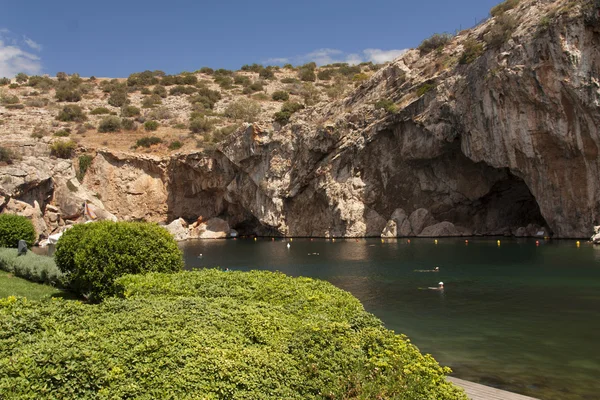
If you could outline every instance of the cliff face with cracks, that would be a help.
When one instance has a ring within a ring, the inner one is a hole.
[[[552,234],[556,237],[587,237],[600,221],[600,180],[598,158],[600,110],[600,28],[597,1],[523,1],[507,14],[517,22],[504,44],[489,46],[471,64],[458,63],[469,42],[482,42],[498,22],[497,18],[457,35],[447,46],[423,56],[413,49],[385,67],[341,101],[318,105],[297,113],[285,127],[265,121],[247,127],[231,136],[210,154],[185,154],[164,158],[99,150],[82,184],[106,210],[121,219],[147,220],[168,223],[181,217],[189,222],[219,217],[241,233],[299,236],[440,236],[480,234],[540,235]],[[375,101],[389,99],[397,105],[397,113],[374,108]]]

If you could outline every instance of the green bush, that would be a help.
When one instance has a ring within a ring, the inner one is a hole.
[[[169,90],[169,94],[173,96],[186,95],[188,95],[193,94],[197,92],[196,88],[191,86],[177,85]]]
[[[17,249],[0,248],[0,269],[22,278],[26,279],[30,281],[60,287],[65,287],[64,274],[60,271],[51,257],[43,256],[28,252],[24,255],[18,256]]]
[[[495,19],[495,24],[490,28],[488,32],[484,34],[484,39],[488,46],[492,48],[497,48],[503,45],[510,38],[516,27],[517,23],[515,19],[511,16],[507,14],[499,14]]]
[[[142,107],[145,108],[152,108],[156,105],[158,105],[162,104],[162,101],[160,96],[156,94],[152,94],[154,95],[148,96],[143,98],[142,103]]]
[[[194,104],[198,104],[202,105],[206,109],[213,109],[215,104],[222,98],[219,92],[206,88],[200,88],[197,95],[189,98],[190,103]]]
[[[125,105],[121,110],[121,116],[124,117],[132,117],[139,116],[140,114],[140,109],[134,106],[129,105]]]
[[[53,136],[58,137],[66,137],[70,136],[70,132],[68,130],[64,129],[57,131],[53,134]]]
[[[436,87],[435,84],[429,83],[424,83],[424,84],[420,86],[417,90],[417,96],[422,96],[432,90]]]
[[[179,141],[173,141],[169,144],[168,149],[171,150],[175,150],[180,149],[183,145],[183,143]]]
[[[193,118],[190,122],[189,128],[192,133],[203,133],[210,132],[214,125],[213,121],[203,116]]]
[[[15,157],[14,153],[9,149],[4,147],[0,147],[0,162],[3,162],[11,165]]]
[[[520,0],[505,0],[505,1],[495,6],[490,10],[490,15],[491,13],[492,17],[496,17],[504,14],[505,12],[514,8],[518,5]]]
[[[152,120],[148,121],[147,120],[144,124],[144,129],[147,131],[155,131],[158,129],[159,125],[160,124],[156,121]]]
[[[16,95],[9,95],[2,93],[0,93],[0,104],[7,105],[15,104],[19,103],[20,100],[19,99]]]
[[[473,38],[469,38],[464,42],[463,47],[464,49],[459,61],[460,64],[469,64],[476,60],[484,51],[483,44]]]
[[[22,73],[18,73],[15,77],[16,82],[21,83],[27,82],[28,78],[28,76],[24,73],[20,72]]]
[[[94,158],[90,155],[84,154],[86,155],[81,155],[78,159],[78,170],[76,174],[77,179],[81,182],[83,180],[86,173]]]
[[[83,111],[81,107],[77,105],[65,105],[56,118],[56,119],[60,121],[71,122],[83,122],[87,120],[87,118]]]
[[[126,90],[120,89],[118,90],[113,90],[110,95],[107,101],[109,105],[111,105],[115,107],[122,107],[127,104],[129,103],[127,92]]]
[[[422,41],[418,48],[421,55],[427,54],[434,50],[437,50],[442,48],[452,39],[452,35],[445,33],[440,34],[436,33],[430,37]]]
[[[122,129],[121,123],[121,119],[115,116],[107,116],[100,121],[98,128],[98,132],[103,133],[114,132],[118,132]]]
[[[200,68],[199,72],[202,73],[209,75],[211,75],[215,72],[214,71],[212,68],[208,67],[204,67]]]
[[[225,116],[238,120],[246,122],[252,122],[256,121],[261,111],[261,107],[260,104],[253,100],[245,98],[241,98],[236,101],[229,104],[226,108],[224,112]]]
[[[276,76],[272,67],[266,67],[259,72],[259,77],[265,79],[272,79]]]
[[[135,131],[136,129],[136,125],[134,121],[135,120],[124,118],[122,119],[121,120],[121,124],[122,128],[128,131]]]
[[[298,111],[305,107],[300,103],[287,101],[282,106],[281,111],[274,113],[274,120],[282,125],[286,125],[293,114]]]
[[[374,106],[375,106],[375,109],[383,109],[390,113],[396,113],[398,109],[396,105],[392,100],[388,99],[381,99],[376,102]]]
[[[48,90],[54,87],[55,83],[51,78],[47,77],[37,76],[38,75],[29,77],[28,84],[29,86],[34,87],[41,90]]]
[[[11,80],[9,78],[3,77],[4,78],[0,78],[0,86],[5,86],[10,84],[11,82]]]
[[[464,392],[445,380],[450,369],[442,367],[429,355],[423,355],[406,337],[385,329],[378,319],[365,311],[356,298],[326,282],[303,278],[291,278],[279,273],[253,271],[247,273],[205,270],[173,274],[150,273],[144,276],[127,276],[116,280],[121,294],[127,298],[111,298],[98,305],[62,300],[32,302],[13,297],[0,301],[0,319],[3,328],[0,340],[0,395],[7,398],[116,399],[143,397],[161,399],[219,399],[304,400],[333,399],[466,400]],[[113,255],[101,243],[98,247],[102,254]]]
[[[312,82],[316,81],[316,75],[313,69],[306,68],[302,67],[303,68],[300,68],[298,72],[298,76],[301,81],[310,82]]]
[[[136,86],[146,86],[158,84],[159,80],[152,71],[147,70],[140,73],[134,73],[129,76],[127,80],[127,86],[135,87]]]
[[[67,159],[71,157],[73,152],[76,147],[76,143],[71,140],[67,141],[57,140],[50,146],[51,154],[59,158],[63,158]]]
[[[243,91],[244,94],[248,94],[264,90],[264,86],[262,82],[263,81],[256,81],[251,84],[245,87]]]
[[[154,145],[162,143],[162,139],[159,139],[161,138],[154,136],[150,136],[152,137],[145,137],[141,138],[136,141],[136,147],[143,147],[148,148]]]
[[[152,93],[157,95],[161,97],[162,98],[166,98],[168,95],[167,91],[165,87],[161,85],[157,85],[153,87]]]
[[[57,72],[56,77],[58,81],[66,81],[68,77],[67,73],[65,72]]]
[[[272,94],[272,99],[275,101],[285,101],[289,100],[289,93],[286,91],[277,91]]]
[[[159,107],[150,111],[147,115],[147,118],[153,120],[168,120],[173,117],[172,113],[167,108],[163,107]]]
[[[282,83],[291,84],[295,83],[299,83],[299,80],[295,78],[287,77],[288,78],[283,78],[279,81]],[[319,79],[321,79],[320,77]]]
[[[57,88],[55,94],[55,98],[60,102],[79,102],[82,97],[81,91],[69,83],[67,82],[60,82],[60,84]]]
[[[19,240],[23,240],[27,243],[28,247],[32,246],[36,240],[37,236],[32,223],[28,218],[19,215],[4,213],[6,214],[0,214],[0,247],[17,248]]]
[[[183,261],[181,252],[171,234],[163,228],[155,224],[146,223],[101,221],[96,223],[75,225],[61,236],[56,246],[55,258],[58,268],[64,273],[71,289],[93,301],[98,301],[114,293],[113,281],[121,275],[154,272],[176,272],[182,269]]]
[[[90,114],[93,115],[98,115],[109,114],[110,112],[110,110],[108,108],[104,107],[98,107],[90,111]]]
[[[238,129],[239,129],[240,125],[237,124],[233,124],[216,130],[213,133],[212,138],[213,142],[217,143],[224,139],[225,138],[230,135]]]

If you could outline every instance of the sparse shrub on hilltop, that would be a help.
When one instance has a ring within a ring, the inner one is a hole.
[[[286,125],[289,121],[292,115],[296,112],[304,108],[302,104],[296,102],[292,102],[286,101],[282,106],[280,111],[274,114],[274,120],[282,125]]]
[[[232,77],[227,75],[220,75],[215,73],[214,78],[215,83],[219,84],[220,87],[226,90],[230,89],[233,87],[233,83],[234,81]]]
[[[139,116],[141,112],[140,113],[140,109],[134,106],[129,105],[125,105],[121,110],[121,116],[124,117],[132,117]]]
[[[316,81],[316,73],[315,75],[314,69],[304,68],[306,67],[301,67],[298,72],[298,76],[301,81],[308,82],[312,82]]]
[[[58,81],[66,81],[68,76],[66,72],[57,72],[56,77]]]
[[[24,240],[27,244],[30,248],[34,243],[36,239],[36,233],[32,223],[28,218],[18,215],[6,213],[0,215],[0,247],[13,248],[17,248],[19,240]]]
[[[296,78],[288,77],[287,78],[283,78],[279,81],[282,83],[287,84],[292,84],[299,83],[299,80]]]
[[[182,84],[187,85],[194,85],[198,83],[198,80],[196,76],[194,75],[189,74],[182,77]]]
[[[0,104],[7,105],[17,104],[20,102],[19,98],[15,95],[11,95],[7,94],[4,92],[0,92]]]
[[[320,69],[322,70],[318,71],[317,76],[319,80],[323,80],[327,81],[331,79],[333,75],[333,70],[328,68],[326,69]],[[293,82],[288,82],[291,83]]]
[[[248,76],[237,74],[236,74],[233,79],[234,79],[234,83],[238,85],[247,86],[251,84],[251,80]]]
[[[103,221],[92,224],[80,224],[74,226],[63,234],[56,246],[55,261],[60,270],[67,275],[68,283],[71,289],[93,301],[97,301],[114,294],[114,280],[120,276],[128,274],[155,272],[176,272],[181,270],[183,266],[182,254],[173,238],[167,230],[155,224],[135,222],[116,222]]]
[[[453,36],[447,33],[438,34],[440,33],[435,33],[430,37],[422,41],[418,48],[421,55],[427,54],[434,50],[442,49],[447,43],[449,43]]]
[[[100,82],[100,88],[106,93],[111,93],[114,91],[121,91],[126,92],[127,88],[125,83],[120,83],[117,79],[113,79],[109,81],[108,80]]]
[[[157,85],[153,87],[152,94],[155,94],[161,97],[162,98],[166,98],[168,95],[167,91],[165,87],[166,86],[159,85]]]
[[[16,82],[21,84],[22,83],[27,82],[28,78],[28,76],[24,73],[20,72],[22,73],[18,73],[15,77]]]
[[[127,86],[148,86],[158,84],[159,80],[152,71],[147,70],[139,73],[134,73],[129,76],[127,80]]]
[[[5,86],[10,84],[11,82],[11,80],[9,78],[3,77],[4,78],[0,78],[0,86]]]
[[[144,129],[147,131],[156,131],[158,128],[160,124],[156,121],[152,120],[148,121],[147,120],[144,124]]]
[[[261,107],[260,104],[253,100],[245,98],[240,98],[234,102],[230,103],[225,110],[224,114],[228,117],[246,122],[252,122],[256,121],[261,111]]]
[[[259,72],[259,77],[263,79],[273,79],[275,76],[274,70],[271,66],[264,68]]]
[[[289,93],[286,91],[277,91],[272,94],[272,99],[275,101],[287,101],[289,98]]]
[[[259,73],[264,69],[264,66],[263,65],[254,63],[255,64],[249,65],[243,65],[241,68],[242,71],[245,71]]]
[[[263,82],[261,81],[256,81],[251,84],[247,86],[243,89],[243,93],[245,94],[249,94],[264,90]]]
[[[162,104],[162,101],[160,96],[156,94],[151,95],[143,98],[142,103],[142,107],[145,108],[153,108],[154,106]]]
[[[138,128],[137,127],[135,123],[134,120],[125,118],[124,118],[122,119],[121,120],[121,125],[124,130],[130,131],[134,131]]]
[[[110,112],[110,110],[108,108],[104,107],[98,107],[90,111],[90,114],[93,115],[98,115],[109,114]]]
[[[476,60],[484,51],[483,44],[473,38],[468,38],[463,44],[464,49],[459,61],[460,64],[469,64]]]
[[[221,94],[217,91],[212,90],[207,88],[199,88],[197,95],[193,96],[189,98],[190,103],[195,104],[201,104],[204,108],[209,109],[213,109],[214,105],[221,99]]]
[[[159,138],[155,136],[147,137],[148,136],[141,138],[136,141],[136,147],[143,147],[148,148],[154,145],[162,143],[162,139]]]
[[[48,77],[44,77],[35,75],[36,76],[33,76],[29,77],[28,84],[29,86],[34,87],[40,90],[45,91],[46,91],[54,87],[55,83],[53,80]]]
[[[107,101],[109,105],[111,105],[115,107],[122,107],[127,104],[129,103],[128,95],[126,90],[119,89],[117,90],[113,90],[110,95]]]
[[[67,81],[65,82],[59,82],[55,94],[55,98],[60,102],[78,102],[81,100],[82,96],[81,92],[76,86],[71,84],[71,83]]]
[[[503,45],[510,38],[516,27],[517,23],[514,17],[504,13],[495,17],[495,22],[493,26],[484,35],[484,39],[487,44],[492,48],[497,48]]]
[[[189,95],[193,94],[197,92],[197,90],[195,87],[182,85],[178,85],[174,87],[173,87],[169,90],[169,94],[173,96],[185,95]]]
[[[368,80],[369,77],[370,76],[365,73],[358,73],[360,74],[355,74],[352,78],[352,82],[359,83]]]
[[[121,119],[115,116],[110,116],[103,118],[100,122],[98,128],[98,132],[102,133],[115,132],[119,132],[121,129]]]
[[[491,13],[492,17],[497,17],[514,8],[518,5],[520,0],[506,0],[501,3],[495,6],[490,10],[490,15]]]
[[[200,68],[199,72],[204,74],[211,75],[215,72],[214,71],[212,68],[208,67],[203,67],[201,68]]]
[[[76,147],[76,143],[71,140],[66,141],[60,140],[56,140],[58,141],[53,142],[51,146],[50,145],[51,154],[59,158],[63,158],[67,159],[71,157],[73,152]]]
[[[81,107],[77,105],[65,105],[56,118],[56,119],[60,121],[71,122],[82,122],[88,119],[87,118],[83,111]]]
[[[189,128],[191,132],[197,134],[210,132],[213,128],[214,124],[213,121],[203,116],[196,116],[191,119],[189,124]]]

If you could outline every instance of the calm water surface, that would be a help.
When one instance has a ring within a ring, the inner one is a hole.
[[[283,241],[243,239],[186,242],[182,244],[188,268],[219,267],[240,270],[261,269],[324,279],[350,292],[362,301],[366,309],[381,318],[389,329],[409,336],[422,352],[431,353],[439,362],[452,368],[455,376],[548,400],[600,399],[600,248],[584,243],[578,249],[573,241],[541,242],[537,247],[534,240],[508,240],[501,238],[501,247],[492,239],[470,239],[467,246],[462,239],[440,239],[436,246],[431,239],[391,240],[338,240],[334,242],[324,240],[294,239],[289,250]],[[426,290],[440,281],[446,283],[444,292]],[[413,270],[430,269],[440,266],[440,273],[418,273]]]

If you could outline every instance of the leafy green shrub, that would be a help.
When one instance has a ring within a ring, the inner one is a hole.
[[[120,82],[116,79],[113,79],[109,81],[102,81],[100,84],[101,89],[106,93],[111,93],[114,91],[121,91],[126,92],[127,88],[126,89],[126,84]]]
[[[417,96],[422,96],[432,90],[436,87],[435,84],[430,83],[426,83],[422,85],[417,89]]]
[[[121,121],[118,117],[114,116],[110,116],[103,118],[100,122],[98,128],[98,132],[102,133],[115,132],[119,132],[121,129]]]
[[[214,125],[213,121],[203,116],[193,118],[190,122],[189,128],[192,133],[203,133],[210,132]]]
[[[289,93],[286,91],[277,91],[272,94],[272,99],[275,101],[285,101],[289,100]]]
[[[154,272],[176,272],[181,270],[183,265],[182,255],[169,231],[155,224],[146,223],[101,221],[96,223],[75,225],[61,236],[56,246],[55,258],[57,266],[65,274],[71,289],[93,301],[98,301],[114,293],[113,281],[121,275]]]
[[[190,103],[194,104],[198,104],[202,105],[206,109],[213,109],[215,104],[222,98],[219,92],[206,88],[200,88],[197,95],[189,98]]]
[[[219,84],[220,87],[224,89],[230,89],[233,87],[233,83],[234,81],[232,77],[228,76],[220,75],[216,75],[215,73],[214,78],[215,83]]]
[[[183,145],[183,143],[179,141],[173,141],[169,144],[168,149],[171,150],[175,150],[180,149]]]
[[[266,67],[259,72],[259,77],[265,79],[273,79],[275,76],[274,71],[272,67]]]
[[[0,104],[7,105],[15,104],[19,103],[20,100],[19,99],[16,95],[8,95],[4,93],[0,93]]]
[[[62,300],[31,302],[16,297],[0,300],[0,318],[3,329],[0,339],[0,372],[3,378],[0,394],[10,394],[10,398],[38,398],[51,397],[60,399],[133,398],[144,392],[153,398],[168,399],[202,398],[209,399],[313,400],[322,399],[405,399],[467,400],[464,392],[444,379],[450,370],[441,366],[429,355],[424,355],[405,337],[384,328],[380,320],[367,312],[356,298],[326,282],[303,278],[291,278],[279,273],[254,271],[246,273],[204,270],[171,274],[129,275],[116,280],[120,294],[127,298],[111,298],[98,305]],[[97,246],[103,255],[113,258],[113,248],[104,249],[102,243]]]
[[[28,76],[24,73],[20,72],[22,73],[18,73],[15,77],[16,82],[21,83],[27,82],[28,78]]]
[[[9,78],[3,77],[4,78],[0,78],[0,86],[5,86],[10,84],[11,82],[11,80]]]
[[[365,73],[358,73],[360,74],[356,74],[352,77],[352,81],[355,82],[362,82],[369,79],[369,75]]]
[[[15,157],[13,152],[9,149],[4,147],[0,147],[0,162],[3,162],[11,165]]]
[[[211,75],[215,72],[214,71],[212,68],[208,67],[204,67],[200,68],[199,72],[202,73],[209,75]]]
[[[452,39],[452,35],[445,33],[440,34],[436,33],[430,37],[422,41],[418,48],[421,55],[427,54],[434,50],[437,50],[444,47]]]
[[[274,120],[283,125],[286,125],[293,114],[298,111],[305,107],[300,103],[287,101],[282,106],[281,111],[274,113]]]
[[[152,137],[145,137],[141,138],[136,141],[136,147],[143,147],[148,148],[154,145],[162,143],[162,139],[159,138],[154,136],[150,136]]]
[[[110,110],[108,108],[104,107],[98,107],[90,111],[90,114],[93,115],[98,115],[109,114],[110,112]]]
[[[298,72],[298,76],[301,81],[310,82],[312,82],[316,81],[316,75],[313,69],[306,68],[302,67],[303,68],[300,68]]]
[[[188,95],[193,94],[197,92],[196,88],[191,86],[177,85],[169,90],[169,94],[175,96],[184,95]]]
[[[505,1],[495,6],[490,10],[490,15],[491,13],[492,17],[496,17],[504,14],[505,12],[510,10],[514,8],[518,5],[520,0],[505,0]]]
[[[348,77],[352,76],[356,74],[361,73],[361,67],[357,65],[351,66],[345,63],[338,65],[338,69],[337,72],[342,75]]]
[[[376,102],[374,106],[375,106],[375,109],[383,109],[390,113],[396,113],[398,109],[396,105],[392,100],[388,99],[381,99]]]
[[[167,91],[165,87],[161,85],[157,85],[153,87],[152,93],[157,95],[161,97],[162,98],[166,98],[168,95]]]
[[[67,121],[82,122],[88,119],[87,118],[83,111],[81,107],[77,105],[65,105],[56,118],[56,120],[62,121],[69,122]]]
[[[140,73],[134,73],[129,76],[127,80],[127,86],[146,86],[158,84],[159,80],[152,71],[147,70]]]
[[[120,89],[118,90],[113,90],[110,95],[107,101],[109,105],[111,105],[115,107],[122,107],[127,104],[129,103],[127,92],[126,90]]]
[[[516,27],[517,23],[515,19],[511,16],[507,14],[499,14],[495,19],[495,23],[484,36],[484,39],[490,48],[497,48],[503,45],[510,38]]]
[[[5,213],[0,215],[0,247],[17,248],[19,240],[23,240],[27,243],[28,247],[32,246],[37,238],[35,230],[31,221],[27,218],[23,216]]]
[[[135,123],[134,120],[125,118],[121,119],[121,125],[124,130],[131,131],[135,131],[137,128]]]
[[[251,84],[245,87],[243,91],[244,94],[250,94],[255,92],[264,90],[264,87],[262,81],[256,81]]]
[[[86,155],[81,155],[78,159],[78,170],[76,174],[77,179],[81,182],[83,180],[86,173],[94,158],[90,155],[84,154]]]
[[[459,61],[460,64],[469,64],[476,60],[484,51],[483,44],[473,38],[469,38],[464,42],[463,47],[464,49]]]
[[[283,78],[279,81],[282,83],[288,84],[299,83],[299,80],[295,78],[287,77],[288,78]],[[319,79],[321,79],[320,77]]]
[[[79,102],[82,97],[81,91],[73,86],[67,82],[61,82],[57,88],[55,94],[55,98],[60,102]]]
[[[264,69],[264,66],[263,65],[254,63],[255,64],[249,65],[247,64],[242,66],[240,70],[245,71],[259,73]]]
[[[261,111],[261,107],[260,104],[253,100],[245,98],[241,98],[236,101],[229,104],[226,108],[224,112],[225,116],[238,120],[241,120],[247,122],[252,122],[256,121]]]
[[[155,131],[158,129],[159,125],[160,124],[156,121],[152,120],[148,121],[147,120],[144,124],[144,129],[147,131]]]
[[[50,145],[51,154],[59,158],[63,158],[67,159],[71,157],[73,152],[76,148],[76,144],[73,140],[65,141],[60,140],[53,142],[51,146]]]
[[[153,94],[153,95],[145,97],[142,101],[142,107],[145,108],[152,108],[156,105],[158,105],[162,104],[162,101],[160,96],[156,94]]]
[[[132,117],[139,116],[140,114],[140,109],[134,106],[129,105],[125,105],[121,110],[121,116],[124,117]]]
[[[17,249],[0,248],[0,269],[22,278],[26,279],[30,281],[60,287],[65,287],[64,274],[60,271],[51,257],[38,255],[28,251],[25,255],[18,256]]]
[[[66,137],[70,136],[70,132],[64,129],[62,130],[56,131],[53,135],[53,136],[58,137]]]
[[[55,83],[51,78],[47,77],[37,76],[38,75],[29,77],[28,84],[29,86],[34,87],[41,90],[48,90],[54,87]]]
[[[225,138],[230,135],[238,129],[239,129],[240,125],[236,124],[234,124],[216,130],[213,132],[212,137],[213,142],[217,143],[219,142]]]

